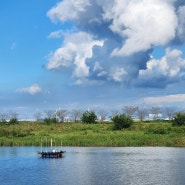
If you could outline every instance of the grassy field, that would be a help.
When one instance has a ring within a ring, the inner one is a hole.
[[[120,146],[162,146],[185,147],[185,127],[173,127],[171,123],[163,122],[142,122],[134,123],[130,128],[122,130],[117,131],[113,130],[113,123],[84,124],[82,123],[60,123],[48,125],[44,123],[30,122],[22,122],[13,125],[5,124],[0,124],[0,146],[39,146],[42,140],[43,145],[48,145],[51,138],[53,139],[53,145],[60,146],[58,145],[69,146],[109,146],[113,147]]]

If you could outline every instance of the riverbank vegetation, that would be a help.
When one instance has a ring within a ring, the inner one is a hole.
[[[57,123],[33,122],[21,122],[13,124],[5,123],[0,125],[0,146],[40,146],[42,140],[42,145],[50,146],[49,142],[52,137],[53,141],[53,145],[60,146],[60,145],[67,146],[109,146],[113,147],[120,146],[118,147],[131,146],[166,146],[181,147],[185,147],[185,126],[173,126],[171,121],[148,121],[146,122],[134,122],[129,128],[125,128],[121,130],[114,130],[114,122],[99,122],[95,124],[75,123]]]

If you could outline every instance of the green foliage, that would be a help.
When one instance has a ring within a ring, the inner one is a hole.
[[[149,134],[168,134],[170,131],[170,127],[165,124],[159,124],[155,123],[157,124],[151,124],[146,128],[146,132],[144,133]]]
[[[96,116],[95,112],[91,111],[85,111],[82,116],[81,120],[83,123],[92,124],[96,123],[97,116]]]
[[[114,123],[114,129],[116,130],[120,130],[124,128],[129,128],[133,123],[133,119],[131,117],[124,114],[120,114],[115,116],[112,118],[112,120]]]
[[[11,118],[9,122],[9,124],[14,124],[18,123],[18,119],[16,118]]]
[[[43,122],[19,122],[19,124],[0,124],[0,146],[40,146],[42,137],[43,145],[48,146],[47,141],[48,143],[51,137],[58,147],[62,144],[64,146],[108,146],[112,147],[135,146],[166,146],[181,147],[185,147],[185,126],[177,127],[173,127],[171,123],[157,122],[152,121],[147,123],[143,122],[135,122],[129,127],[120,132],[119,130],[113,130],[114,122],[92,124],[76,123],[51,124],[47,124]]]
[[[49,124],[54,124],[58,122],[56,118],[45,118],[44,121],[44,123]]]
[[[0,124],[7,124],[7,121],[5,119],[1,119],[3,120],[0,120]]]
[[[172,119],[172,125],[175,126],[185,126],[185,113],[179,112],[177,114],[176,112],[176,116],[175,114],[173,121]]]

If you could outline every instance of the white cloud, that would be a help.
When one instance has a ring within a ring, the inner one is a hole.
[[[66,35],[64,42],[62,47],[58,49],[50,56],[49,57],[49,62],[47,66],[48,70],[56,69],[62,67],[72,67],[73,69],[73,76],[76,78],[85,78],[89,76],[89,68],[86,64],[86,59],[91,58],[93,54],[93,50],[92,52],[94,46],[103,46],[103,41],[97,40],[93,40],[92,36],[84,32],[77,32],[79,33],[74,33],[70,35]]]
[[[32,95],[34,95],[41,92],[42,90],[38,84],[33,84],[32,86],[24,88],[18,89],[17,88],[17,92],[22,93],[28,93]]]
[[[94,71],[98,71],[103,69],[100,64],[99,62],[95,62],[95,64],[93,70]]]
[[[168,48],[167,47],[165,56],[158,60],[157,60],[153,58],[149,61],[147,63],[147,69],[145,70],[140,70],[140,75],[138,75],[142,78],[143,77],[150,78],[150,76],[154,76],[156,77],[162,75],[168,78],[172,79],[176,78],[180,78],[184,77],[185,71],[185,59],[182,58],[182,51],[176,49],[170,50],[172,49]]]
[[[58,69],[65,69],[66,72],[70,72],[76,83],[81,84],[86,83],[88,80],[103,81],[127,82],[134,78],[134,84],[139,84],[135,81],[148,80],[150,76],[155,77],[162,76],[171,80],[184,78],[185,74],[184,67],[184,60],[178,50],[172,50],[168,49],[165,56],[159,60],[152,58],[148,60],[152,50],[157,46],[169,47],[169,43],[173,44],[177,39],[183,43],[185,30],[185,20],[184,22],[185,9],[181,1],[179,5],[177,0],[111,0],[63,0],[46,13],[53,22],[58,21],[63,24],[69,21],[73,23],[71,27],[71,33],[62,33],[60,31],[52,32],[48,37],[55,38],[59,37],[63,34],[64,39],[62,45],[48,57],[47,70]],[[156,82],[159,78],[153,78]],[[164,85],[168,80],[164,79]],[[139,79],[137,78],[139,73]]]
[[[48,11],[47,15],[49,16],[52,21],[57,22],[55,21],[60,20],[61,22],[65,22],[65,21],[78,19],[78,15],[82,12],[84,12],[86,7],[90,5],[89,2],[89,0],[64,0],[60,2],[54,7],[49,11]]]
[[[63,36],[64,32],[62,30],[58,30],[58,31],[51,32],[48,37],[49,38],[59,38]]]
[[[185,100],[185,94],[176,94],[174,95],[161,96],[157,97],[148,97],[144,98],[144,102],[149,104],[153,104],[168,103],[173,103],[184,102]]]
[[[117,82],[121,82],[124,81],[125,77],[127,74],[127,73],[124,68],[116,68],[115,70],[111,75],[112,79]]]
[[[97,77],[102,77],[107,76],[107,72],[106,71],[102,71],[98,73],[97,72]]]
[[[112,9],[111,13],[106,13],[105,15],[106,19],[114,20],[110,27],[112,31],[117,33],[124,38],[125,37],[126,39],[121,48],[117,48],[113,51],[112,55],[130,55],[137,52],[145,51],[153,46],[164,45],[170,41],[170,40],[174,39],[177,26],[177,18],[173,7],[169,1],[153,0],[142,0],[138,1],[134,0],[124,1],[125,3],[117,0]]]

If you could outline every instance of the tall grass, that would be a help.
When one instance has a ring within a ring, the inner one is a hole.
[[[39,146],[42,140],[43,145],[49,145],[50,138],[53,138],[53,143],[57,146],[61,145],[68,146],[113,146],[111,147],[120,146],[168,146],[185,147],[185,126],[181,127],[173,127],[171,123],[159,122],[139,122],[135,123],[129,128],[117,131],[113,130],[113,123],[84,124],[82,123],[65,123],[49,124],[33,122],[23,122],[16,124],[12,125],[4,124],[0,124],[0,146]]]

